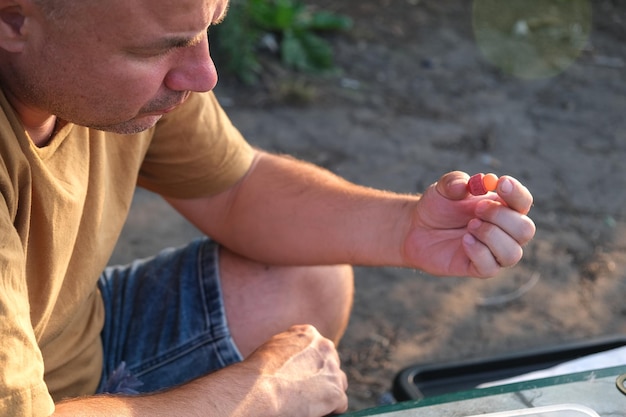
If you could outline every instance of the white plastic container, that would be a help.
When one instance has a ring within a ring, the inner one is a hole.
[[[596,412],[588,407],[577,404],[561,404],[559,405],[554,405],[501,412],[486,414],[467,416],[468,417],[515,417],[519,416],[530,417],[600,417]]]

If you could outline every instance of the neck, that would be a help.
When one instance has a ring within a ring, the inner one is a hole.
[[[51,114],[41,110],[33,108],[23,102],[13,95],[9,90],[5,90],[6,97],[15,110],[31,140],[37,147],[42,147],[46,145],[55,133],[55,129],[59,128],[57,117]]]
[[[41,147],[45,146],[54,135],[57,128],[57,119],[55,116],[51,116],[42,123],[35,126],[30,127],[25,125],[25,129],[29,136],[31,140],[37,147]]]

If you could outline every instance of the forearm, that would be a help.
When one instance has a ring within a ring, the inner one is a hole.
[[[325,264],[346,263],[364,265],[402,265],[402,247],[411,219],[411,213],[419,197],[401,195],[363,187],[350,183],[323,169],[291,158],[260,153],[249,174],[229,193],[219,197],[219,203],[211,206],[210,216],[218,216],[217,227],[207,232],[222,243],[238,253],[267,262],[278,264],[300,264],[304,263]]]
[[[244,365],[238,364],[183,385],[160,393],[133,396],[111,395],[100,395],[69,400],[57,404],[54,417],[70,416],[75,417],[85,416],[96,417],[131,416],[135,417],[146,416],[204,416],[219,417],[224,416],[233,417],[254,415],[273,416],[272,393],[268,391],[268,385],[260,384],[260,379],[250,377],[254,375],[244,369],[239,369]]]

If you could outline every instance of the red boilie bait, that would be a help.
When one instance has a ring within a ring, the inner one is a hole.
[[[495,174],[491,173],[485,174],[479,173],[470,177],[468,181],[468,191],[473,195],[483,195],[490,191],[495,191],[497,186],[498,178]]]

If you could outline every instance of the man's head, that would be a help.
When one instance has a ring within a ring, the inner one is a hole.
[[[21,116],[53,114],[65,120],[87,126],[122,133],[133,133],[153,126],[160,117],[184,100],[189,91],[206,91],[213,88],[218,78],[209,54],[206,30],[209,25],[219,20],[225,12],[228,0],[99,0],[0,0],[0,82],[4,91]]]

